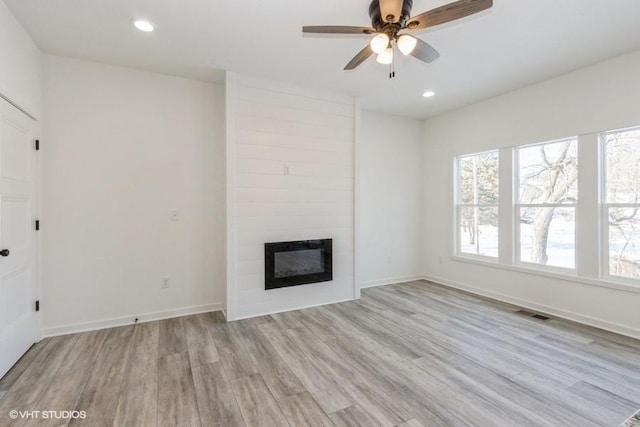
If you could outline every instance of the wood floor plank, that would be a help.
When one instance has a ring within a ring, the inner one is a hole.
[[[279,313],[268,316],[267,317],[273,320],[277,325],[283,329],[291,329],[301,327],[303,326],[296,317],[293,312],[285,312],[283,313]]]
[[[247,338],[242,334],[243,330],[239,324],[231,323],[226,324],[219,324],[209,325],[209,330],[216,346],[218,350],[220,360],[230,380],[245,377],[259,372],[257,365],[245,342]]]
[[[157,425],[158,370],[159,322],[136,324],[124,378],[124,383],[119,397],[114,426],[153,426]]]
[[[248,338],[247,343],[247,350],[254,355],[259,372],[276,400],[305,391],[304,387],[289,365],[282,359],[269,340],[258,327],[240,325],[244,335]]]
[[[192,367],[202,364],[208,364],[219,361],[219,355],[213,339],[210,334],[209,329],[206,327],[204,315],[195,315],[181,318],[183,325],[190,361]]]
[[[9,390],[18,379],[25,371],[42,350],[46,347],[49,339],[45,339],[35,344],[16,362],[16,363],[0,380],[0,392]]]
[[[354,401],[338,383],[332,378],[332,374],[312,357],[310,357],[298,347],[297,343],[293,340],[280,328],[271,322],[259,327],[287,366],[293,371],[303,386],[307,390],[326,413],[335,412],[353,405]]]
[[[404,423],[398,425],[397,427],[424,427],[424,425],[417,420],[415,418]]]
[[[332,373],[333,377],[358,404],[383,426],[393,426],[411,418],[407,405],[403,402],[390,399],[383,383],[379,381],[376,372],[336,353],[330,343],[326,343],[320,340],[304,328],[289,329],[287,333],[298,343],[299,349],[309,357],[313,358],[328,371]]]
[[[55,387],[49,387],[38,401],[35,407],[59,411],[72,411],[76,406],[92,371],[99,353],[108,334],[107,330],[101,330],[79,334],[76,343],[69,353],[60,369],[56,373],[52,381]],[[42,420],[33,418],[27,421],[25,426],[33,426],[42,425]],[[57,419],[52,423],[59,424],[62,420]],[[67,417],[64,421],[69,422]]]
[[[448,378],[430,374],[422,371],[409,361],[386,348],[382,347],[373,355],[368,352],[340,343],[335,343],[334,347],[336,352],[343,358],[347,358],[356,361],[362,367],[369,367],[372,371],[369,375],[377,375],[387,391],[387,396],[390,400],[403,402],[407,406],[406,416],[403,421],[415,418],[426,425],[434,426],[490,424],[497,426],[508,426],[513,425],[513,421],[506,422],[501,420],[499,406],[478,399],[464,387],[453,387],[456,385],[446,381]],[[493,414],[489,418],[488,413]]]
[[[457,359],[454,368],[450,367],[447,362],[434,357],[424,357],[413,362],[427,372],[445,372],[467,388],[475,390],[477,394],[493,401],[507,409],[513,414],[521,414],[520,419],[527,419],[537,424],[553,426],[558,424],[565,425],[598,426],[597,424],[567,407],[544,396],[530,392],[524,387],[487,369],[468,360]]]
[[[204,426],[212,426],[216,425],[227,426],[245,426],[233,391],[220,362],[215,362],[208,364],[202,364],[192,367],[192,372],[201,423]]]
[[[159,332],[159,357],[161,358],[177,354],[187,354],[188,352],[187,340],[183,323],[180,318],[173,318],[160,321]]]
[[[290,425],[298,427],[327,427],[334,425],[324,412],[317,404],[311,395],[307,392],[303,392],[291,396],[280,399],[278,403],[282,410]]]
[[[617,426],[621,421],[621,413],[630,406],[623,403],[617,402],[613,405],[609,405],[610,398],[612,395],[605,399],[594,401],[580,394],[579,390],[572,391],[571,387],[580,382],[564,387],[559,383],[548,379],[548,376],[543,373],[537,372],[525,372],[511,379],[525,388],[529,391],[553,400],[569,408],[596,423],[601,423],[607,425]],[[621,402],[627,400],[620,398]],[[632,404],[631,406],[635,408],[636,406]]]
[[[640,394],[638,394],[635,401],[631,401],[616,395],[605,390],[582,381],[568,388],[569,391],[586,399],[592,405],[604,408],[610,413],[606,414],[612,417],[611,421],[613,425],[616,421],[623,422],[618,418],[614,414],[637,411],[640,407]]]
[[[158,413],[158,426],[180,426],[189,427],[201,425],[194,384],[188,355],[183,352],[159,358],[158,379],[158,399],[157,403]]]
[[[369,416],[359,405],[356,404],[329,414],[330,419],[336,427],[376,427],[382,425]]]
[[[87,416],[83,419],[77,418],[70,421],[69,425],[86,425],[90,426],[101,425],[111,425],[114,421],[131,343],[134,330],[134,326],[126,326],[108,330],[101,349],[76,407],[77,411],[85,411]]]
[[[68,355],[78,339],[78,335],[71,335],[58,337],[48,340],[45,346],[33,359],[29,365],[22,373],[8,390],[7,393],[0,403],[0,410],[13,409],[21,408],[26,409],[31,408],[51,386],[52,381],[61,366],[63,366]]]
[[[249,376],[236,379],[232,381],[232,388],[246,424],[249,426],[256,426],[260,425],[271,426],[285,426],[290,425],[280,409],[260,374],[253,374]]]

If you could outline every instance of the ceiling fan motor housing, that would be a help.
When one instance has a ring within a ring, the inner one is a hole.
[[[405,22],[409,19],[414,0],[404,0],[402,8],[402,17],[393,17],[392,23],[388,22],[387,17],[382,17],[381,14],[379,0],[373,0],[369,8],[369,13],[373,27],[379,32],[390,32],[394,33],[400,30],[405,24]]]

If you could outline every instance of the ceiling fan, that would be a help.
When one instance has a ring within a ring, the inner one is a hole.
[[[459,0],[412,17],[410,15],[414,0],[373,0],[369,8],[369,13],[372,23],[372,27],[340,26],[303,26],[303,33],[328,34],[352,34],[374,35],[369,44],[363,49],[345,66],[344,70],[353,70],[374,54],[377,54],[377,62],[393,66],[394,60],[394,45],[405,55],[410,55],[426,63],[430,63],[437,59],[440,55],[431,45],[402,31],[421,30],[462,18],[493,7],[493,0]],[[393,69],[390,73],[390,78],[396,77]]]

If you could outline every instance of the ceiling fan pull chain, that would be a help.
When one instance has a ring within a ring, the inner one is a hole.
[[[394,50],[395,45],[393,44],[391,45],[392,49],[392,54],[390,66],[390,77],[388,78],[392,79],[395,78],[395,48]]]

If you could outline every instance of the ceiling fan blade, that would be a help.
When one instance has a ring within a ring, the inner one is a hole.
[[[411,55],[420,60],[427,63],[431,63],[440,57],[440,53],[427,43],[417,38],[417,43],[414,49],[411,53]]]
[[[390,22],[394,23],[399,21],[401,19],[404,0],[379,0],[380,11],[383,22]]]
[[[344,70],[352,70],[356,68],[368,59],[374,53],[369,44],[363,49],[345,66]]]
[[[345,26],[304,26],[302,30],[304,34],[305,33],[328,34],[372,34],[376,32],[374,28],[365,27]]]
[[[407,21],[406,28],[413,30],[418,30],[428,28],[455,20],[477,13],[490,8],[493,6],[493,0],[460,0],[455,2],[442,6],[411,18]]]

